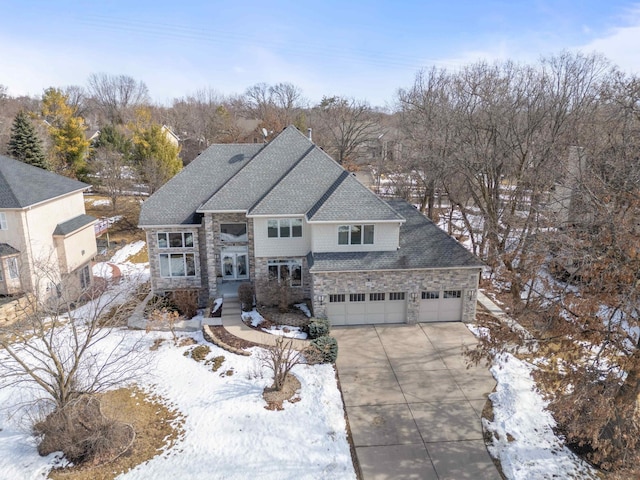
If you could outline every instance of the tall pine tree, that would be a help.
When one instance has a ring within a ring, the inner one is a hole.
[[[49,168],[43,149],[41,140],[38,137],[34,127],[26,113],[21,110],[16,116],[12,125],[10,138],[8,144],[8,154],[14,158],[23,162],[45,169]]]

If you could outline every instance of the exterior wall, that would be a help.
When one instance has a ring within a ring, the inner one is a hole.
[[[61,275],[67,273],[90,260],[97,252],[95,238],[92,228],[87,229],[91,234],[83,234],[67,249],[58,247],[54,241],[53,232],[58,224],[85,213],[83,192],[77,192],[72,194],[57,198],[28,209],[18,210],[3,210],[6,215],[8,230],[0,230],[0,242],[7,243],[21,252],[19,263],[21,281],[24,290],[34,290],[36,281],[34,262],[43,262],[62,267]],[[61,258],[60,251],[64,250],[66,258]],[[86,255],[80,254],[83,249]]]
[[[326,318],[326,307],[329,294],[401,291],[407,292],[407,323],[413,324],[417,323],[421,296],[421,291],[450,289],[463,290],[463,306],[462,319],[466,322],[471,322],[475,320],[477,292],[480,269],[472,269],[396,270],[363,272],[324,272],[312,274],[312,285],[314,316]],[[317,295],[324,295],[324,300],[321,305]]]
[[[291,258],[302,261],[302,287],[292,287],[292,291],[296,302],[306,298],[311,298],[312,288],[312,277],[310,273],[306,257],[285,256],[276,258]],[[269,258],[263,257],[256,258],[255,280],[259,283],[260,281],[268,278],[268,262]]]
[[[62,274],[70,273],[86,263],[90,259],[97,255],[97,247],[93,225],[91,225],[66,237],[59,237],[55,239],[58,255],[60,268]]]
[[[343,252],[366,251],[392,251],[397,250],[399,243],[399,223],[374,223],[374,243],[371,245],[338,245],[338,226],[348,224],[343,222],[342,223],[320,224],[311,224],[312,230],[312,241],[311,250],[318,253],[323,252]]]
[[[215,266],[217,274],[221,275],[220,255],[222,247],[241,246],[247,246],[249,259],[249,280],[254,277],[255,267],[254,224],[253,219],[247,218],[245,214],[239,213],[217,213],[212,215],[211,222],[213,230],[213,243],[214,251],[217,256],[215,260],[216,266]],[[247,223],[247,230],[248,242],[230,242],[228,241],[222,242],[220,238],[220,225],[226,223]]]
[[[178,227],[151,229],[146,229],[146,235],[150,268],[151,285],[154,292],[161,292],[182,289],[198,289],[202,288],[201,270],[200,247],[198,240],[199,236],[198,227],[194,225],[186,225],[183,227]],[[159,253],[194,253],[196,274],[194,277],[161,277],[160,272]],[[161,248],[158,246],[157,233],[162,232],[191,232],[194,236],[194,247],[172,248]]]
[[[254,218],[255,241],[255,257],[290,257],[303,256],[309,253],[311,249],[311,227],[303,218],[302,237],[292,238],[294,237],[284,238],[269,238],[267,232],[267,218]]]

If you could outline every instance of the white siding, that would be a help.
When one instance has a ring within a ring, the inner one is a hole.
[[[370,251],[393,251],[397,249],[399,245],[399,223],[382,223],[374,224],[374,243],[370,245],[338,245],[338,226],[346,223],[335,224],[312,224],[312,250],[313,252]]]
[[[267,234],[267,218],[254,218],[254,245],[256,257],[298,257],[307,255],[311,248],[310,229],[308,224],[303,219],[302,237],[276,238],[269,238]]]

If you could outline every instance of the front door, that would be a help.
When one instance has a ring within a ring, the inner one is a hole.
[[[221,257],[221,267],[223,279],[227,280],[248,279],[248,255],[247,251],[231,251],[223,250]]]

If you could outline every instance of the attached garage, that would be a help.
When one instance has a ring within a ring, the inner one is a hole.
[[[388,323],[405,323],[407,319],[406,312],[406,292],[376,292],[374,293],[350,293],[329,295],[327,306],[327,315],[333,325],[383,324]]]
[[[462,290],[453,290],[448,290],[422,291],[419,309],[419,314],[418,318],[419,322],[435,322],[458,321],[462,320],[463,306],[463,294]]]

